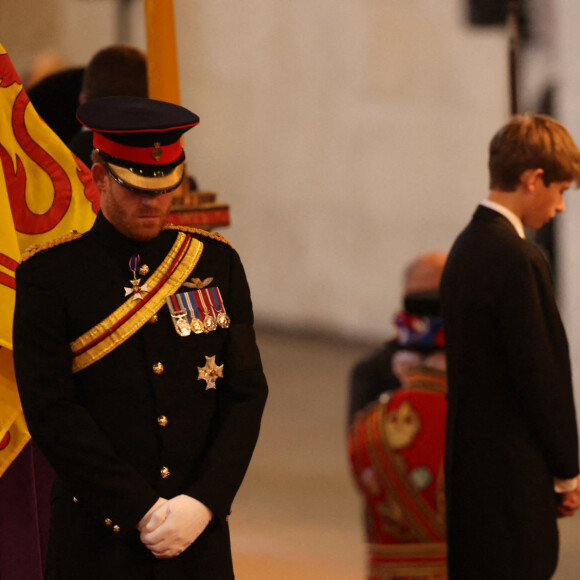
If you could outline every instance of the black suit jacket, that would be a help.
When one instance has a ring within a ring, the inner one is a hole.
[[[233,499],[240,485],[254,449],[267,390],[253,329],[253,316],[249,290],[239,256],[229,245],[204,235],[195,235],[205,244],[202,255],[190,276],[202,279],[213,277],[212,286],[219,286],[232,326],[200,335],[178,336],[166,305],[159,312],[157,321],[146,325],[108,355],[73,376],[69,343],[104,319],[126,300],[123,287],[130,286],[129,258],[137,251],[153,273],[170,249],[178,232],[166,229],[153,241],[138,244],[124,237],[100,214],[93,228],[81,238],[33,256],[17,268],[17,294],[14,327],[14,356],[19,390],[30,431],[56,471],[48,561],[48,578],[69,579],[196,578],[205,579],[233,579],[227,519]],[[136,524],[160,496],[168,499],[184,492],[207,505],[216,516],[199,539],[180,556],[158,562],[139,541]],[[225,367],[215,390],[205,390],[206,383],[198,378],[198,367],[204,367],[207,357],[216,356],[216,363]],[[153,365],[163,363],[163,374],[154,374]],[[162,478],[161,468],[168,467],[170,476]],[[169,420],[164,427],[157,419],[163,415]]]
[[[551,276],[547,262],[537,247],[519,237],[507,218],[481,205],[453,246],[442,277],[441,296],[445,327],[449,382],[446,454],[446,473],[450,576],[452,580],[521,578],[543,580],[550,578],[556,566],[558,545],[553,477],[572,478],[578,474],[578,443],[567,340],[554,297]]]

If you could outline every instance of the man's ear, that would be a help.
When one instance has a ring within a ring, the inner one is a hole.
[[[106,178],[108,174],[107,170],[102,163],[94,163],[91,168],[91,172],[93,181],[99,190],[100,191],[104,190]]]
[[[536,169],[530,169],[526,170],[521,174],[520,181],[524,187],[526,192],[532,192],[534,191],[539,180],[543,180],[544,169],[538,168]]]

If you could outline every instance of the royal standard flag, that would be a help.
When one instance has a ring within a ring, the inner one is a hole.
[[[0,477],[30,438],[23,416],[15,381],[12,357],[12,323],[15,300],[15,270],[26,248],[75,230],[82,232],[88,230],[94,221],[99,205],[99,195],[91,179],[90,172],[36,113],[4,48],[0,44]]]

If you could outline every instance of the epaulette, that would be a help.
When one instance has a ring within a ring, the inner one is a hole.
[[[171,229],[200,235],[204,236],[209,237],[233,247],[233,244],[223,236],[216,232],[211,232],[199,228],[195,228],[187,226],[169,224],[164,227],[164,229]]]
[[[29,247],[25,251],[22,256],[21,261],[24,262],[36,254],[47,249],[81,238],[83,234],[73,230],[63,235]]]

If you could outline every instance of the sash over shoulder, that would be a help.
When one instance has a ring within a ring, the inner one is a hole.
[[[105,319],[70,344],[73,356],[73,373],[83,370],[108,354],[138,331],[165,303],[165,298],[176,291],[186,279],[199,260],[203,250],[203,243],[187,233],[179,232],[172,248],[161,264],[148,280],[149,293],[141,300],[136,301],[131,297]]]

